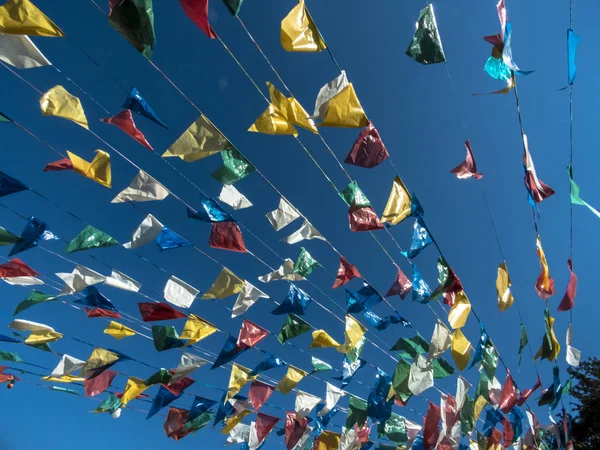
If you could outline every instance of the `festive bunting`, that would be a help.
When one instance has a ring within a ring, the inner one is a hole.
[[[477,167],[475,162],[473,153],[470,142],[469,140],[465,141],[466,153],[466,160],[450,171],[454,174],[460,179],[466,179],[472,177],[476,179],[481,179],[483,175],[477,172]]]
[[[232,370],[230,375],[229,384],[225,401],[233,397],[248,383],[255,380],[256,376],[249,376],[251,370],[235,363],[232,366]]]
[[[408,388],[414,395],[418,395],[433,386],[434,383],[433,368],[429,361],[421,355],[418,355],[411,367],[408,383]]]
[[[44,168],[43,171],[46,172],[58,171],[71,170],[73,169],[73,164],[69,158],[68,157],[52,162],[48,163]]]
[[[272,354],[268,352],[264,352],[266,356],[265,360],[260,362],[252,371],[250,374],[252,376],[274,368],[282,367],[286,365],[284,361],[276,357]]]
[[[340,265],[337,274],[336,279],[332,288],[337,288],[346,284],[351,280],[356,277],[362,277],[359,272],[357,268],[346,260],[343,256],[340,256]]]
[[[308,349],[317,348],[331,348],[329,347],[339,348],[340,344],[336,341],[324,330],[315,330],[312,334],[312,341]]]
[[[188,412],[179,408],[171,407],[168,414],[163,426],[167,437],[177,440],[183,439],[186,435],[190,433],[192,430],[185,431],[184,433],[183,429],[187,420]]]
[[[232,185],[224,185],[218,198],[221,201],[229,205],[235,210],[244,209],[253,206],[251,202]]]
[[[95,150],[96,155],[91,163],[69,151],[67,153],[72,165],[72,170],[79,174],[84,176],[106,187],[111,188],[112,179],[111,170],[110,156],[107,152],[100,150]]]
[[[507,375],[506,380],[502,389],[500,401],[500,409],[504,414],[508,414],[516,405],[518,401],[519,393],[514,384],[512,376],[508,372]]]
[[[427,303],[432,292],[429,286],[422,277],[415,264],[413,264],[412,291],[412,300],[421,303]]]
[[[278,340],[282,345],[288,340],[292,339],[301,335],[307,332],[312,329],[311,325],[309,324],[299,317],[293,314],[288,314],[286,321],[278,335]]]
[[[299,441],[303,435],[307,427],[308,422],[306,418],[297,418],[296,414],[292,412],[286,412],[285,433],[285,438],[286,446],[287,450],[292,450],[296,445]]]
[[[299,274],[294,271],[294,262],[290,259],[285,259],[283,264],[275,271],[259,277],[257,278],[262,282],[267,283],[273,281],[281,280],[292,281],[301,281],[306,279]]]
[[[98,371],[91,371],[86,377],[84,383],[84,387],[86,396],[90,397],[98,395],[104,392],[109,388],[111,384],[114,379],[118,374],[117,372],[110,370],[100,370]]]
[[[223,163],[221,167],[211,174],[212,177],[224,185],[230,185],[244,178],[256,170],[254,166],[247,160],[235,149],[228,149],[220,152]]]
[[[464,291],[460,290],[457,294],[453,305],[449,312],[448,317],[448,321],[453,329],[464,327],[471,310],[471,305]]]
[[[236,345],[242,349],[251,348],[255,346],[269,335],[269,331],[248,320],[249,319],[244,319],[241,327]]]
[[[64,37],[64,33],[40,10],[28,0],[10,0],[0,7],[0,32],[8,34],[37,36],[54,37]]]
[[[226,138],[210,121],[206,116],[202,115],[194,122],[188,128],[169,148],[162,156],[165,157],[178,157],[187,162],[193,162],[213,155],[225,150],[233,149],[233,146]]]
[[[220,222],[218,223],[213,223],[209,240],[209,245],[211,248],[215,248],[243,253],[247,252],[240,228],[235,222]]]
[[[312,302],[312,298],[307,293],[300,289],[294,284],[290,282],[288,292],[283,302],[272,311],[272,314],[278,315],[292,313],[299,315],[304,315]]]
[[[164,320],[168,320],[182,318],[186,318],[186,315],[176,310],[166,303],[153,302],[151,303],[139,303],[138,306],[140,310],[140,313],[144,322],[148,322]]]
[[[313,395],[303,391],[298,390],[296,395],[295,404],[295,410],[297,419],[302,419],[308,415],[316,406],[321,400],[319,397]]]
[[[566,344],[567,348],[566,355],[566,360],[569,365],[574,367],[578,367],[580,363],[581,357],[581,351],[573,347],[572,346],[572,324],[570,323],[567,330],[566,337]]]
[[[243,3],[243,0],[224,0],[224,2],[226,6],[233,16],[237,16],[239,14],[241,7]]]
[[[534,385],[531,389],[527,389],[522,392],[519,398],[519,400],[517,404],[518,406],[522,406],[537,389],[541,387],[541,380],[538,374],[538,379]]]
[[[164,128],[167,128],[165,124],[161,121],[145,99],[141,96],[137,88],[133,87],[130,90],[127,97],[122,106],[126,109],[133,111],[139,114],[156,123]]]
[[[218,331],[218,328],[200,317],[193,314],[190,314],[181,333],[180,339],[188,340],[187,346],[197,343]]]
[[[275,230],[278,231],[285,227],[291,223],[295,220],[300,217],[298,211],[285,199],[281,197],[278,208],[268,213],[266,216],[269,221]]]
[[[243,287],[238,296],[232,310],[232,318],[233,318],[245,313],[259,298],[269,298],[266,294],[261,291],[247,281],[244,281]]]
[[[100,413],[107,412],[112,414],[117,417],[120,416],[121,407],[121,403],[118,397],[117,398],[112,392],[107,398],[100,403],[96,409],[91,412]]]
[[[348,213],[350,230],[353,232],[372,231],[380,230],[384,228],[374,210],[370,207],[359,207],[353,204],[349,209]]]
[[[305,220],[300,228],[296,231],[290,235],[281,240],[289,244],[294,244],[306,240],[318,239],[323,241],[327,240],[321,235],[317,229],[312,226],[309,222]]]
[[[342,198],[348,206],[365,207],[370,207],[371,205],[369,200],[363,192],[358,185],[357,181],[351,181],[346,187],[340,194]]]
[[[64,250],[67,253],[72,253],[78,251],[86,250],[94,248],[100,248],[109,247],[114,245],[118,245],[118,243],[114,238],[90,225],[87,225],[73,240],[72,239]]]
[[[571,204],[573,204],[585,206],[593,213],[598,217],[600,217],[600,212],[596,209],[583,200],[580,196],[580,190],[579,186],[575,183],[573,179],[572,169],[569,165],[568,170],[569,170],[570,184],[570,198]]]
[[[47,229],[46,223],[34,217],[30,217],[28,220],[26,225],[22,232],[20,237],[11,250],[8,256],[12,256],[37,246],[40,240],[46,240],[46,236],[53,236],[46,233],[50,233]]]
[[[542,247],[541,239],[539,235],[537,235],[536,242],[536,252],[540,261],[541,270],[539,275],[536,281],[536,291],[542,300],[546,300],[555,293],[554,282],[553,278],[550,275],[548,266],[546,258],[544,251]]]
[[[57,276],[62,279],[65,284],[64,285],[59,295],[70,295],[82,291],[88,287],[105,281],[106,277],[84,266],[76,265],[75,269],[70,273],[56,273]]]
[[[170,249],[179,248],[192,245],[191,243],[167,227],[163,227],[163,228],[160,232],[156,238],[156,243],[160,251],[162,251]]]
[[[187,420],[189,422],[193,421],[196,418],[200,416],[214,406],[217,402],[213,400],[204,398],[203,397],[195,396],[194,400],[190,409]]]
[[[551,317],[548,309],[546,309],[544,313],[544,317],[545,327],[546,331],[542,341],[542,344],[535,356],[534,359],[542,358],[551,361],[555,360],[560,352],[560,345],[554,333],[553,327],[554,325],[554,318]]]
[[[0,246],[10,245],[15,244],[20,240],[19,236],[15,235],[12,233],[1,227],[0,228]]]
[[[363,325],[350,315],[346,315],[345,326],[345,342],[343,347],[343,351],[346,355],[350,355],[358,346],[367,330]]]
[[[311,363],[313,367],[313,371],[310,373],[312,374],[325,371],[332,370],[332,366],[325,362],[313,356],[311,358]]]
[[[576,275],[573,271],[572,263],[572,259],[570,257],[568,260],[569,273],[570,272],[569,282],[567,286],[565,294],[560,304],[559,303],[558,311],[568,311],[574,307],[574,302],[576,297],[577,289],[578,279]]]
[[[123,290],[134,292],[138,292],[141,288],[141,284],[124,274],[112,268],[111,276],[106,278],[105,283],[106,285]]]
[[[258,443],[263,442],[277,423],[279,422],[279,418],[268,415],[262,413],[258,413],[256,422],[255,427],[256,435]]]
[[[145,391],[149,386],[145,385],[144,380],[134,377],[129,377],[122,396],[120,399],[123,406],[126,406],[129,402],[137,397]]]
[[[406,187],[400,177],[396,176],[394,180],[390,194],[386,206],[382,215],[381,222],[396,225],[402,221],[411,214],[411,197]]]
[[[251,401],[254,411],[258,411],[266,402],[275,390],[275,387],[272,386],[257,380],[256,380],[251,383],[249,394],[249,400]]]
[[[40,67],[52,65],[50,61],[42,54],[29,37],[16,35],[4,34],[0,34],[0,60],[13,66],[18,69],[24,69]],[[5,25],[0,25],[3,28]],[[7,31],[2,29],[3,32]]]
[[[352,83],[348,82],[344,70],[338,78],[342,77],[342,80],[334,80],[320,89],[315,108],[315,119],[320,119],[318,126],[361,128],[366,127],[369,122],[355,91]],[[335,91],[330,91],[329,87],[332,82],[335,87]],[[337,90],[338,86],[341,89]]]
[[[171,371],[172,375],[168,381],[168,385],[172,390],[171,386],[181,382],[189,375],[209,362],[191,353],[184,352],[181,357],[180,363],[178,365],[175,369]],[[189,420],[193,420],[196,416],[192,414]]]
[[[433,242],[433,241],[425,224],[420,217],[415,220],[413,227],[413,235],[410,248],[408,251],[403,251],[402,254],[407,257],[411,259],[416,257],[419,253]]]
[[[72,95],[62,86],[58,85],[52,88],[42,95],[40,99],[40,105],[42,116],[52,116],[61,117],[70,120],[83,127],[89,130],[88,122],[79,98]],[[71,159],[74,164],[73,158]]]
[[[167,282],[164,289],[164,298],[170,303],[176,306],[184,308],[189,308],[192,304],[199,292],[198,290],[178,278],[172,275]]]
[[[126,337],[134,336],[137,333],[132,329],[115,321],[111,321],[107,327],[104,331],[104,333],[110,335],[116,339],[120,340]]]
[[[366,168],[373,168],[390,157],[385,146],[377,130],[370,121],[367,126],[361,131],[350,152],[347,156],[344,162],[350,164]]]
[[[208,0],[202,0],[198,1],[190,0],[180,0],[180,3],[188,17],[211,39],[213,39],[217,37],[208,20],[209,10],[209,4]],[[241,7],[241,0],[240,5]]]
[[[113,117],[100,119],[102,122],[114,125],[120,129],[142,145],[154,152],[154,150],[147,140],[142,132],[138,130],[133,119],[131,110],[125,109]]]
[[[392,296],[397,295],[403,300],[404,300],[412,288],[412,284],[410,280],[406,276],[398,266],[397,269],[398,271],[394,282],[388,291],[385,296],[388,297]]]
[[[441,418],[441,413],[440,408],[428,400],[428,407],[423,426],[423,450],[433,450],[436,446],[439,435],[439,422]]]
[[[186,342],[180,338],[176,330],[173,326],[168,327],[164,326],[158,326],[154,325],[156,326],[152,326],[152,336],[154,344],[156,350],[160,352],[166,350],[184,347],[186,344]]]
[[[99,369],[103,370],[107,369],[113,365],[123,357],[114,352],[105,349],[99,348],[94,348],[94,349],[86,361],[83,369],[82,370],[82,374],[87,374],[91,371]]]
[[[283,378],[279,382],[276,387],[279,392],[285,395],[294,389],[297,384],[305,377],[309,375],[308,373],[292,365],[289,365],[287,372]]]
[[[223,268],[207,292],[202,297],[202,299],[223,299],[242,291],[245,282],[226,268]]]
[[[201,202],[202,208],[196,212],[188,208],[187,211],[188,218],[199,220],[211,223],[220,222],[235,222],[232,216],[225,212],[215,200],[211,198],[204,198]]]
[[[504,41],[504,47],[502,53],[502,59],[505,65],[513,71],[518,73],[522,75],[528,75],[534,71],[526,71],[520,70],[516,63],[514,62],[512,54],[512,24],[507,22],[505,26]]]
[[[23,184],[23,183],[16,179],[11,177],[3,172],[0,171],[0,197],[1,197],[26,190],[30,189]]]
[[[94,308],[99,308],[113,311],[117,311],[116,307],[112,303],[112,302],[102,295],[95,286],[89,286],[84,290],[85,297],[76,300],[73,302]]]
[[[243,352],[248,349],[237,346],[237,338],[230,335],[225,343],[218,356],[211,368],[211,370],[215,369],[233,360]]]
[[[158,392],[154,398],[151,406],[146,417],[148,419],[153,416],[160,411],[160,410],[179,398],[183,395],[183,392],[178,395],[174,394],[163,386],[160,386]]]
[[[430,360],[436,358],[442,354],[451,347],[452,343],[452,334],[448,328],[444,324],[440,319],[438,319],[434,328],[433,334],[430,342],[428,358]]]
[[[505,261],[503,261],[498,268],[496,283],[496,287],[498,300],[498,307],[501,313],[510,308],[514,302],[514,298],[511,289],[512,284],[508,272],[507,266]]]
[[[406,54],[421,64],[431,64],[445,62],[445,56],[433,9],[433,5],[429,4],[420,12],[414,36],[406,52]]]
[[[336,450],[340,448],[342,435],[331,431],[325,431],[319,435],[315,442],[315,450]]]
[[[327,48],[327,47],[317,27],[304,4],[304,0],[300,0],[298,5],[294,7],[286,17],[281,21],[281,34],[280,38],[282,47],[289,52],[318,52]]]
[[[472,347],[470,342],[467,339],[462,332],[460,328],[456,328],[452,336],[452,356],[457,368],[461,371],[465,369],[468,363],[470,355],[470,351]]]
[[[532,200],[532,204],[536,204],[541,202],[555,193],[555,191],[540,180],[538,178],[532,157],[529,151],[527,135],[523,134],[522,139],[523,139],[524,153],[523,157],[525,170],[525,177],[524,182],[530,196],[530,203]]]
[[[33,269],[17,258],[13,258],[13,259],[6,263],[0,265],[0,278],[4,279],[17,277],[36,276],[40,275]]]
[[[367,418],[367,402],[352,395],[350,397],[348,409],[348,414],[346,422],[346,429],[350,429],[354,427],[355,423],[360,428],[362,428],[366,422]]]
[[[85,361],[80,360],[69,355],[65,354],[66,355],[62,355],[61,359],[57,365],[53,370],[49,377],[58,378],[62,377],[66,375],[71,375],[81,370],[85,366]]]
[[[109,5],[110,11],[108,17],[108,23],[132,44],[135,48],[147,58],[150,58],[155,44],[154,19],[154,14],[152,4],[152,0],[110,0]]]

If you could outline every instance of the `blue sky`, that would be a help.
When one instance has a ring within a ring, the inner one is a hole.
[[[495,289],[496,268],[501,261],[481,192],[486,192],[534,353],[542,342],[544,305],[533,289],[539,271],[531,212],[523,185],[522,150],[514,96],[471,96],[503,87],[482,72],[491,47],[480,38],[499,31],[495,2],[441,1],[434,4],[448,64],[482,179],[461,181],[448,172],[464,159],[464,134],[443,65],[421,66],[405,55],[422,2],[362,2],[350,0],[338,5],[309,2],[310,11],[341,67],[346,70],[368,115],[378,129],[406,185],[422,201],[428,226],[464,285],[466,293],[521,388],[530,387],[537,378],[527,349],[517,374],[519,323],[516,308],[498,314]],[[208,39],[184,14],[177,2],[155,2],[156,46],[152,59],[189,97],[379,291],[386,292],[396,275],[394,266],[368,234],[349,232],[345,205],[297,143],[290,137],[261,135],[245,131],[265,108],[265,102],[218,41]],[[524,4],[508,1],[508,16],[514,27],[513,54],[520,67],[536,71],[518,80],[524,124],[539,177],[558,192],[541,205],[540,231],[558,293],[549,300],[558,339],[563,346],[569,313],[555,313],[568,281],[569,233],[568,166],[569,158],[568,92],[557,90],[566,84],[566,30],[568,26],[568,1],[552,8],[538,0]],[[197,112],[129,45],[88,1],[60,3],[39,0],[35,3],[64,30],[71,39],[34,38],[36,44],[55,66],[115,115],[120,109],[126,93],[104,73],[108,71],[123,87],[136,86],[169,128],[169,132],[136,115],[136,124],[160,155],[198,116]],[[126,409],[119,420],[88,413],[98,402],[21,383],[12,390],[0,390],[5,411],[15,418],[0,423],[0,448],[12,449],[42,446],[53,449],[69,441],[90,448],[194,448],[201,443],[219,447],[225,436],[209,428],[178,443],[164,437],[161,415],[145,421],[145,414]],[[2,170],[52,199],[62,210],[27,192],[3,198],[1,203],[23,215],[43,219],[54,233],[69,240],[85,226],[62,211],[76,212],[82,220],[126,243],[144,215],[129,205],[109,203],[138,171],[113,152],[113,187],[112,191],[70,172],[42,173],[43,166],[58,157],[15,127],[4,126]],[[279,42],[279,23],[296,2],[247,2],[240,15],[300,103],[311,112],[319,88],[339,73],[327,54],[285,53]],[[598,94],[592,48],[598,5],[574,9],[574,29],[582,36],[575,87],[575,175],[584,199],[593,205],[600,204],[593,182],[598,158],[593,150],[593,100]],[[52,348],[85,360],[92,348],[71,338],[118,350],[155,367],[175,367],[181,354],[175,350],[157,353],[151,341],[138,336],[117,342],[102,332],[107,322],[86,318],[83,312],[57,302],[30,309],[19,317],[49,324],[66,336]],[[82,100],[92,130],[190,204],[198,206],[201,195],[156,156],[116,129],[99,121],[107,114],[58,72],[49,67],[19,72],[42,92],[59,83]],[[6,70],[0,70],[4,95],[1,110],[64,153],[68,149],[90,160],[95,149],[109,150],[84,129],[64,120],[40,116],[37,93]],[[574,266],[580,281],[574,314],[574,344],[587,357],[596,353],[589,335],[599,308],[593,303],[596,243],[592,238],[598,219],[584,208],[574,207]],[[172,197],[139,206],[277,300],[284,299],[287,283],[260,285],[256,278],[269,270],[250,255],[208,249],[209,225],[187,219],[184,207]],[[279,267],[282,257],[296,259],[301,249],[281,242],[299,223],[276,234],[263,215],[277,207],[278,197],[256,173],[235,184],[255,205],[234,215],[276,254],[248,233],[243,234],[248,248],[272,267]],[[239,24],[217,0],[210,7],[211,24],[261,88],[277,80]],[[82,252],[69,257],[104,274],[108,270],[98,259],[143,283],[142,292],[158,300],[169,275],[119,247],[92,251],[95,261]],[[190,247],[162,252],[148,244],[139,254],[205,292],[221,269]],[[331,289],[339,257],[323,242],[311,241],[304,246],[325,266],[309,277],[327,296],[305,282],[301,287],[340,317],[345,292]],[[386,162],[373,169],[345,167],[381,214],[395,174]],[[169,161],[211,196],[219,196],[220,184],[209,176],[222,163],[218,155],[195,163]],[[427,306],[394,298],[391,303],[429,340],[436,319]],[[235,336],[242,321],[217,304],[197,299],[191,310]],[[301,131],[301,139],[340,190],[348,181],[317,137]],[[37,248],[20,255],[25,262],[59,283],[53,272],[70,272],[73,265]],[[206,385],[227,388],[228,371],[201,369],[192,376],[198,381],[188,392],[217,399],[222,393]],[[304,369],[310,369],[310,356],[268,336],[259,346]],[[29,294],[27,289],[1,284],[0,322],[9,325],[15,306]],[[322,134],[342,161],[360,131],[355,129],[323,129]],[[271,302],[260,300],[246,316],[277,334],[285,317],[270,315]],[[343,339],[343,324],[313,304],[306,318],[314,326],[328,330],[336,339]],[[104,287],[100,290],[124,312],[138,317],[138,295]],[[23,346],[1,348],[17,352],[26,360],[52,369],[60,357]],[[431,245],[415,262],[431,286],[435,288],[437,251]],[[347,390],[366,399],[376,373],[369,366],[359,373]],[[394,325],[385,331],[370,330],[368,336],[391,347],[399,337],[411,337],[412,331]],[[392,375],[395,363],[368,343],[362,357]],[[132,361],[115,367],[124,374],[147,378],[154,370]],[[409,247],[413,222],[408,220],[390,230],[402,246]],[[410,268],[386,233],[377,235],[407,275]],[[2,209],[0,226],[19,233],[25,221]],[[324,397],[324,383],[317,379],[305,379],[298,388]],[[226,337],[218,332],[200,344],[209,351],[218,352]],[[275,393],[268,403],[293,410],[294,396]],[[323,349],[313,354],[340,368],[340,354]],[[464,331],[473,344],[479,336],[478,325],[472,314]],[[238,359],[241,364],[252,367],[262,356],[258,351],[248,351]],[[551,384],[551,362],[537,362],[545,386]],[[439,382],[440,389],[455,393],[456,376]],[[424,415],[426,401],[415,397],[408,405]],[[306,352],[310,339],[307,334],[292,342]],[[407,409],[394,410],[419,423],[423,418]],[[280,448],[282,439],[272,436],[264,449]],[[423,396],[439,404],[439,394],[431,388]],[[174,404],[188,409],[193,397],[185,396]],[[46,242],[43,246],[60,253],[62,242]],[[265,406],[263,412],[284,417],[283,410]],[[473,368],[464,375],[475,385],[478,372]],[[534,408],[542,422],[547,422],[547,409]],[[341,413],[332,421],[337,431],[345,419]],[[563,348],[559,357],[562,377],[566,378]],[[118,375],[114,386],[121,390],[127,378]],[[82,47],[101,68],[81,53],[72,41]],[[132,408],[148,409],[149,403],[132,402]],[[280,369],[267,374],[277,380],[285,371]],[[500,366],[496,375],[502,383],[506,372]],[[391,313],[384,303],[375,312]],[[222,302],[231,308],[234,296]]]

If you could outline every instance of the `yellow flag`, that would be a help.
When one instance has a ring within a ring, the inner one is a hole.
[[[215,298],[223,299],[242,291],[244,283],[245,282],[226,268],[223,268],[214,282],[207,292],[203,295],[202,299],[217,299]]]
[[[297,135],[297,132],[293,125],[297,125],[314,133],[318,134],[318,131],[311,119],[309,119],[309,115],[294,97],[287,98],[271,83],[267,82],[267,86],[270,93],[271,102],[269,106],[265,111],[247,131],[273,135],[281,135],[288,134]]]
[[[53,382],[66,383],[83,382],[85,381],[85,377],[78,377],[74,375],[67,374],[60,377],[55,377],[47,376],[40,378],[44,381]]]
[[[353,350],[363,337],[367,330],[364,326],[350,315],[346,315],[345,336],[344,353],[348,354]]]
[[[364,112],[351,82],[346,87],[335,96],[327,102],[327,106],[324,119],[318,126],[362,128],[368,125],[368,120]]]
[[[250,410],[245,410],[240,413],[234,416],[230,417],[226,420],[225,427],[220,431],[224,434],[229,434],[230,431],[236,426],[248,415],[252,413],[252,411]]]
[[[111,321],[107,327],[104,331],[104,333],[109,335],[113,337],[118,340],[120,340],[126,337],[134,336],[136,334],[134,330],[130,328],[115,321]]]
[[[55,116],[64,118],[70,120],[89,130],[87,119],[80,101],[78,97],[71,95],[64,87],[57,85],[52,88],[42,95],[40,102],[41,111],[43,116]]]
[[[26,344],[42,344],[55,342],[62,338],[63,334],[57,332],[52,330],[36,330],[31,333],[24,342]]]
[[[201,318],[193,314],[190,314],[181,334],[180,339],[189,341],[186,345],[195,344],[219,330],[213,325]]]
[[[128,402],[134,399],[143,392],[150,387],[146,385],[144,380],[134,377],[129,377],[127,382],[122,396],[120,400],[122,405],[126,406]]]
[[[536,290],[538,294],[542,299],[546,300],[554,294],[554,281],[550,274],[545,253],[543,249],[541,239],[539,235],[537,235],[536,242],[536,250],[540,263],[541,267],[541,271],[536,282]]]
[[[341,434],[330,431],[324,431],[318,438],[318,444],[315,450],[338,450],[339,446],[340,446]]]
[[[65,37],[61,29],[56,25],[35,6],[28,0],[9,0],[0,7],[0,33],[22,35],[53,37]]]
[[[108,366],[115,363],[119,360],[119,356],[115,353],[101,348],[95,348],[90,356],[86,362],[84,367],[82,370],[82,374],[85,374],[91,370],[92,370]]]
[[[471,344],[458,327],[454,332],[452,336],[451,352],[456,366],[460,371],[464,370],[467,365],[469,361],[471,346]]]
[[[391,192],[381,219],[381,222],[388,222],[395,226],[411,214],[411,197],[406,187],[398,175],[394,180]]]
[[[499,265],[497,274],[496,287],[498,299],[498,307],[501,313],[510,308],[514,302],[514,298],[511,290],[511,286],[512,286],[506,263],[505,261]]]
[[[68,156],[73,166],[73,170],[78,173],[106,187],[111,188],[112,180],[111,171],[110,156],[107,152],[100,150],[96,150],[96,154],[91,163],[69,151],[67,151]]]
[[[280,380],[276,387],[276,389],[284,395],[290,392],[308,373],[292,365],[289,365],[286,375]]]
[[[312,341],[308,349],[317,348],[321,348],[340,347],[340,344],[336,341],[324,330],[316,330],[312,332]]]
[[[474,422],[476,423],[482,411],[489,403],[483,396],[479,396],[476,401],[475,403],[474,410]]]
[[[471,310],[471,305],[464,291],[460,289],[460,291],[456,293],[454,303],[449,312],[448,316],[448,320],[453,329],[462,328],[466,323],[468,317]]]
[[[201,115],[171,146],[162,156],[165,157],[178,157],[187,162],[193,162],[210,156],[225,150],[234,148],[229,141],[212,123],[206,116]]]
[[[232,367],[227,394],[225,400],[226,401],[238,394],[241,389],[249,382],[256,379],[258,375],[250,377],[249,375],[252,370],[235,363],[234,363]]]
[[[551,315],[547,309],[545,313],[546,328],[546,332],[544,336],[542,344],[535,356],[534,361],[541,357],[550,361],[554,361],[560,353],[561,346],[555,335],[553,327],[555,319]]]
[[[317,52],[327,49],[326,45],[316,25],[307,10],[304,4],[304,0],[300,0],[298,5],[292,9],[288,15],[282,20],[280,37],[283,48],[289,52]]]

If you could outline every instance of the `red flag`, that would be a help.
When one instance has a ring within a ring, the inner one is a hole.
[[[238,252],[247,252],[240,228],[233,222],[217,222],[212,224],[212,228],[209,240],[209,247],[216,248]]]
[[[439,422],[441,418],[440,409],[438,406],[429,401],[428,400],[429,406],[424,420],[423,433],[423,450],[433,450],[437,443],[439,436]]]
[[[566,292],[558,308],[558,311],[567,311],[573,308],[577,290],[578,279],[576,275],[573,271],[572,260],[573,259],[569,258],[568,263],[570,273],[570,277]]]
[[[527,172],[525,176],[525,184],[529,191],[535,203],[539,203],[551,196],[556,192],[541,180],[536,180],[540,183],[540,188],[536,187],[535,180],[531,172]]]
[[[285,438],[286,446],[287,450],[291,450],[298,442],[304,433],[307,427],[308,421],[306,417],[301,419],[297,419],[296,413],[292,412],[286,412],[285,434]]]
[[[504,434],[497,429],[493,429],[492,436],[489,437],[487,441],[487,449],[495,449],[497,445],[499,445],[501,440]]]
[[[88,318],[99,318],[103,317],[116,318],[122,318],[122,316],[117,311],[113,311],[100,308],[86,308],[86,314]]]
[[[412,287],[412,283],[406,276],[398,266],[398,272],[395,279],[393,284],[385,296],[388,297],[398,295],[403,301],[410,291]]]
[[[170,385],[164,384],[162,385],[168,390],[175,395],[179,395],[183,391],[196,382],[187,376],[179,381]],[[173,369],[169,372],[174,373]]]
[[[269,331],[259,326],[252,322],[247,319],[244,319],[239,333],[238,338],[236,345],[240,348],[245,349],[253,347],[269,335]]]
[[[146,147],[152,151],[155,151],[152,147],[148,142],[142,132],[137,129],[130,110],[126,109],[112,117],[100,119],[103,122],[114,125],[130,136],[138,142]]]
[[[514,382],[509,372],[507,374],[506,380],[501,392],[500,405],[500,409],[504,414],[508,414],[518,402],[518,392],[515,387]]]
[[[346,260],[342,255],[340,258],[340,264],[334,284],[332,288],[337,288],[346,284],[352,279],[356,277],[362,277],[357,268]]]
[[[260,444],[268,435],[280,419],[276,417],[260,413],[258,413],[255,424],[257,433],[257,439]]]
[[[350,152],[347,156],[344,162],[350,164],[366,168],[372,168],[389,158],[388,152],[380,137],[378,132],[370,121],[367,126],[361,131]]]
[[[187,318],[188,316],[178,311],[166,303],[154,302],[146,302],[144,303],[139,303],[138,305],[143,321],[148,322],[183,318]]]
[[[256,380],[251,383],[249,394],[249,399],[253,406],[255,412],[259,410],[269,398],[273,393],[275,388],[272,386],[257,380]],[[258,430],[258,422],[257,424],[257,432]]]
[[[91,371],[86,377],[84,384],[85,393],[87,397],[95,396],[104,392],[109,388],[113,380],[117,374],[117,372],[107,369],[106,370],[96,371]]]
[[[164,423],[163,427],[166,433],[167,437],[179,440],[183,438],[188,434],[193,431],[193,428],[189,428],[187,431],[183,431],[183,429],[188,417],[189,411],[174,407],[170,407],[168,415]]]
[[[58,160],[47,164],[44,169],[43,171],[45,172],[52,171],[56,171],[71,170],[73,167],[71,160],[68,158],[63,158],[65,159]]]
[[[36,277],[40,275],[38,273],[18,258],[14,258],[8,262],[0,265],[0,278],[24,277],[29,276]]]
[[[350,229],[352,232],[371,231],[379,230],[384,228],[377,215],[371,207],[358,207],[354,204],[350,208],[348,213],[349,219]]]
[[[208,21],[208,0],[180,0],[180,3],[189,19],[193,21],[210,39],[215,39],[217,36]]]
[[[0,366],[0,383],[14,381],[16,377],[14,375],[8,374],[4,374],[3,372],[9,367],[5,366]]]
[[[457,409],[456,399],[452,395],[448,394],[445,404],[445,412],[444,410],[446,426],[448,430],[451,430],[456,422],[460,419],[460,413]]]
[[[514,438],[514,430],[508,418],[504,417],[502,421],[503,425],[503,441],[504,439],[503,446],[505,448],[509,448],[512,444],[513,446]]]
[[[454,174],[460,179],[466,179],[472,177],[476,179],[482,179],[482,174],[477,172],[477,168],[469,139],[464,144],[466,148],[466,160],[450,171]]]
[[[541,387],[542,383],[540,378],[538,374],[538,378],[535,384],[531,389],[527,389],[521,393],[520,397],[518,401],[518,406],[522,406],[528,399],[533,393],[536,390]]]

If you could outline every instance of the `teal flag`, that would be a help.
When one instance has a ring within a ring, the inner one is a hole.
[[[244,178],[256,170],[254,166],[247,160],[235,149],[228,149],[220,152],[223,162],[223,166],[222,166],[210,175],[224,185],[230,185]]]
[[[54,296],[48,295],[38,291],[34,291],[29,295],[27,299],[19,303],[14,311],[13,316],[14,316],[27,309],[33,306],[50,301],[58,300]]]
[[[312,374],[325,371],[332,370],[332,366],[325,362],[315,357],[311,357],[311,361],[313,368]]]
[[[367,418],[367,402],[356,397],[351,395],[349,400],[348,413],[346,423],[346,429],[351,429],[356,423],[361,429],[366,422]]]
[[[11,352],[6,352],[2,350],[0,350],[0,360],[16,362],[23,362],[23,360],[19,357],[17,353]]]
[[[0,228],[0,246],[8,245],[12,245],[16,243],[20,240],[20,237],[12,233],[1,227]]]
[[[95,248],[109,247],[114,245],[118,245],[118,242],[113,238],[107,234],[89,225],[88,225],[72,240],[64,250],[65,252],[69,253]]]
[[[349,207],[354,203],[356,207],[370,207],[371,203],[366,196],[362,191],[358,185],[356,181],[353,181],[339,194]]]
[[[313,258],[307,250],[303,247],[301,247],[301,252],[299,256],[294,265],[294,272],[304,277],[306,277],[312,273],[314,269],[318,267],[323,268],[323,267],[317,260]]]

